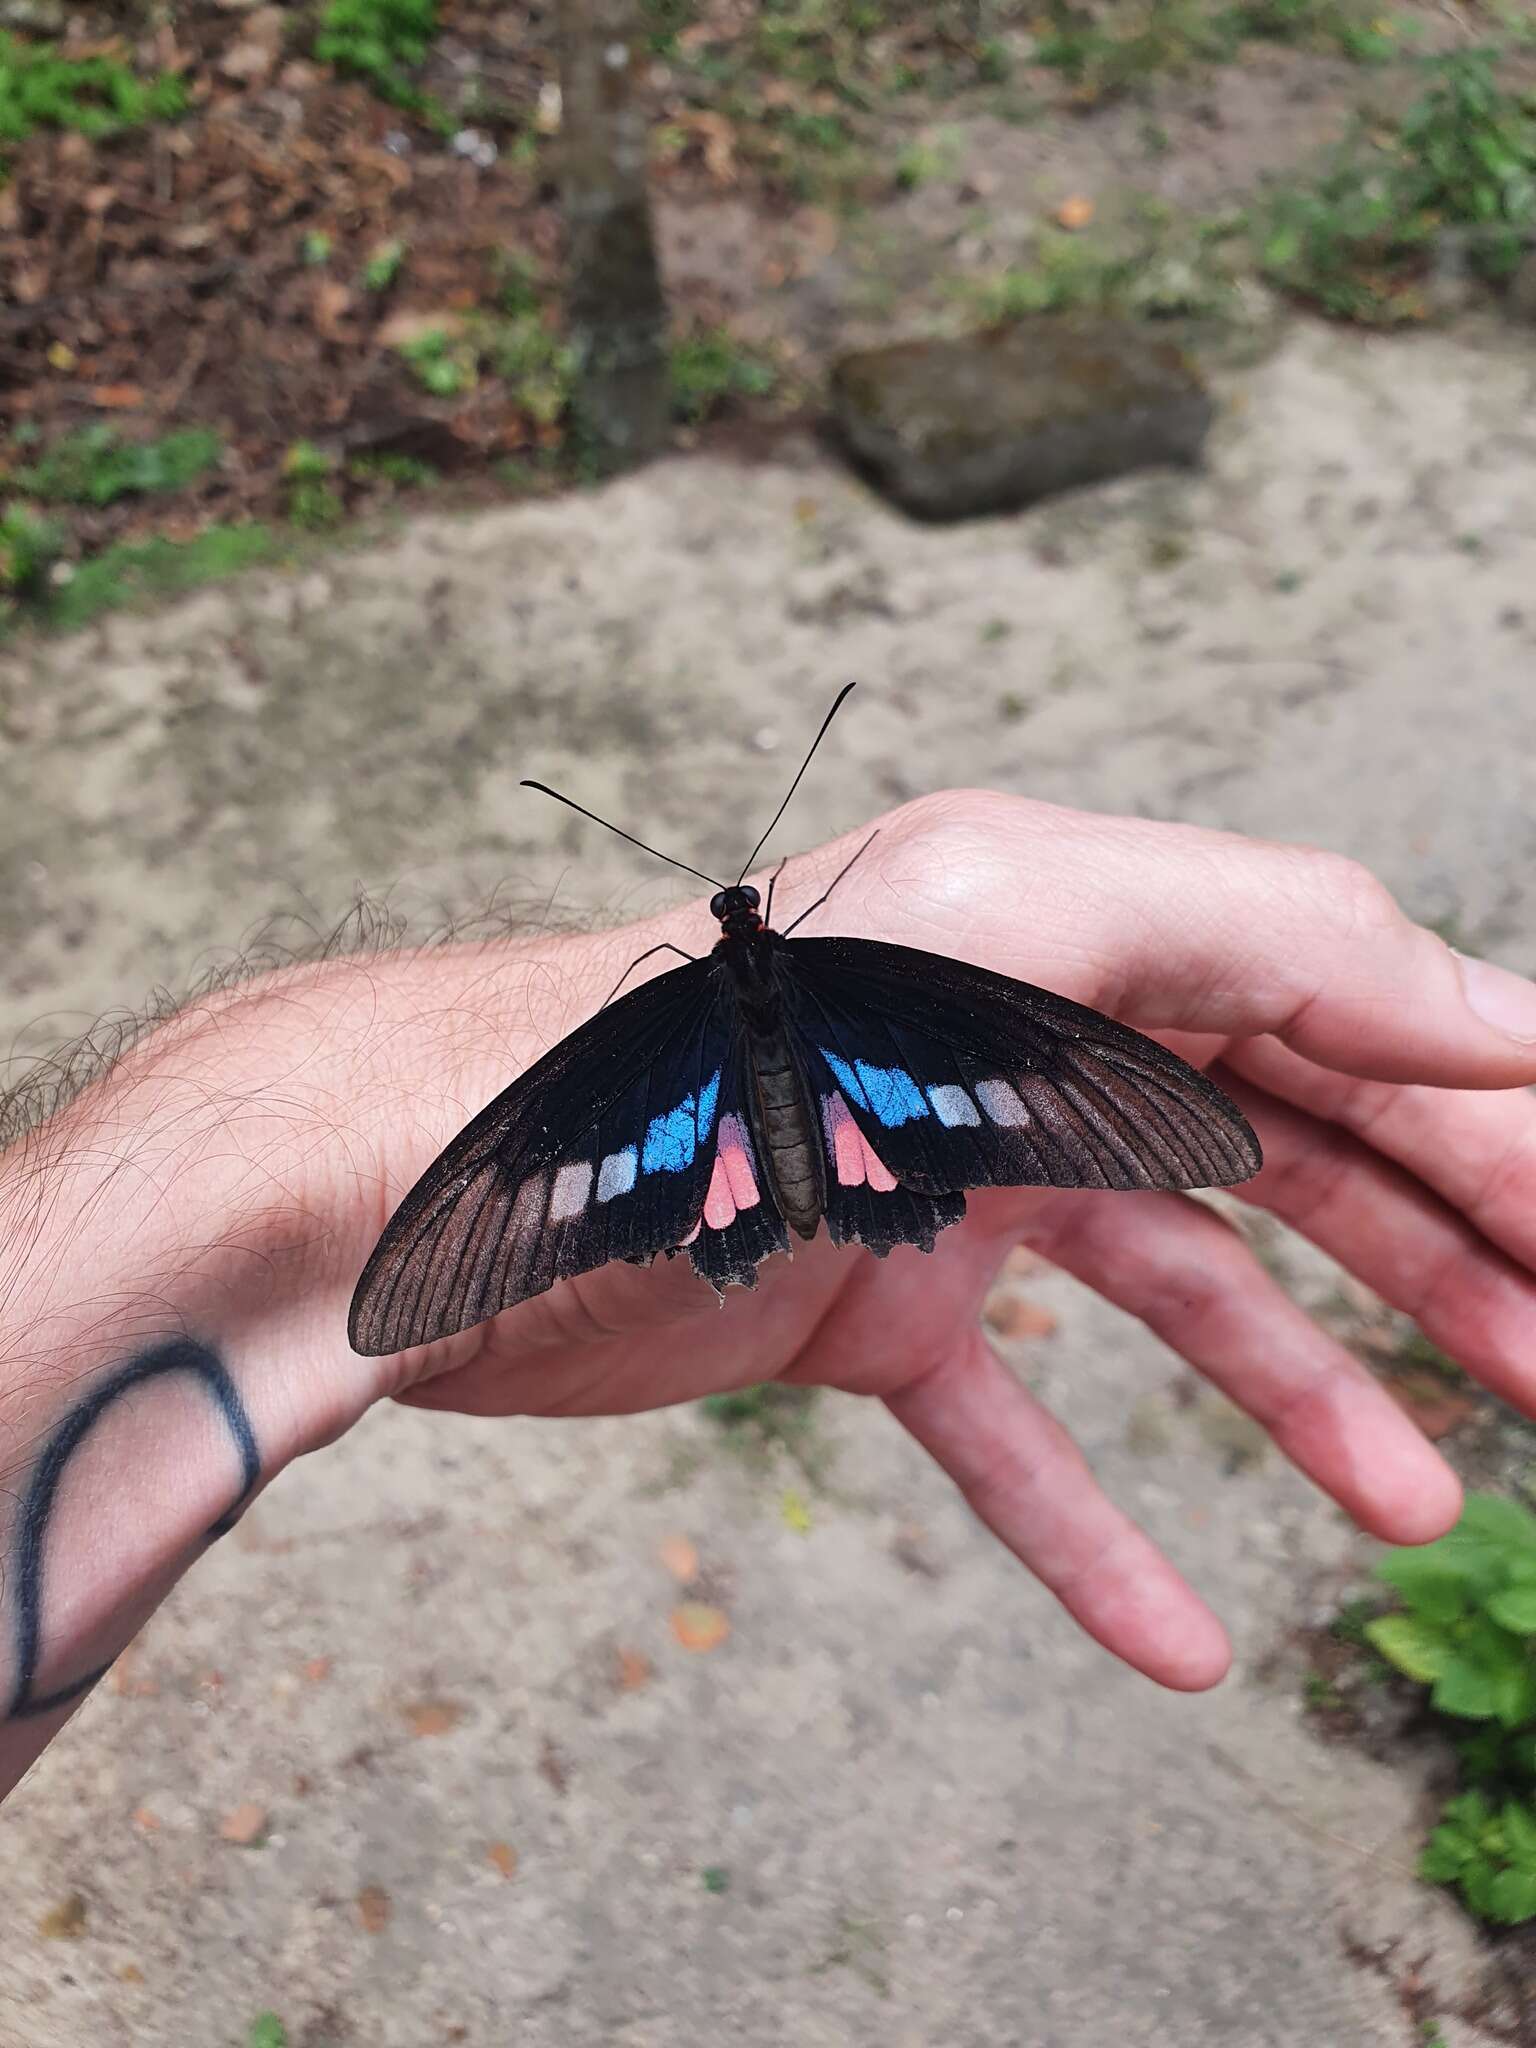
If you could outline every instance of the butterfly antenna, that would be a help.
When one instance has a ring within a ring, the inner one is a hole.
[[[724,885],[690,865],[663,853],[541,782],[524,778],[519,785],[534,789],[558,801],[647,853],[687,872],[718,890]]]
[[[763,833],[742,868],[737,885],[751,869],[756,859],[784,814],[810,762],[842,704],[857,684],[851,680],[841,690],[827,714],[801,766],[769,825]]]

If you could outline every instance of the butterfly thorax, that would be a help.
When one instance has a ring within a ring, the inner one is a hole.
[[[813,1238],[825,1206],[824,1167],[813,1098],[801,1062],[795,1058],[785,1020],[776,958],[786,942],[756,920],[755,928],[727,930],[714,950],[730,977],[744,1025],[753,1087],[753,1108],[762,1151],[783,1218],[799,1237]]]

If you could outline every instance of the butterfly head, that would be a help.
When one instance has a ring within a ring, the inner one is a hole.
[[[710,915],[720,921],[723,936],[734,937],[762,930],[763,921],[759,913],[760,896],[758,890],[750,885],[739,884],[718,891],[710,901]]]

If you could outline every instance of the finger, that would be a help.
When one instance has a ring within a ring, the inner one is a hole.
[[[888,935],[976,959],[1120,1014],[1143,1028],[1208,1031],[1241,1037],[1274,1032],[1308,1057],[1349,1073],[1462,1087],[1509,1088],[1536,1079],[1536,986],[1489,963],[1463,960],[1434,934],[1411,922],[1370,872],[1338,854],[1142,820],[1103,818],[985,792],[959,792],[909,805],[888,823],[867,872],[850,874],[843,915],[861,908],[865,920],[843,928],[867,931],[874,915]]]
[[[1399,1544],[1427,1542],[1452,1526],[1461,1506],[1458,1483],[1446,1463],[1358,1360],[1314,1324],[1259,1264],[1237,1233],[1209,1208],[1179,1195],[1077,1195],[1064,1199],[1029,1232],[1030,1242],[1113,1303],[1139,1318],[1264,1427],[1284,1453],[1372,1533]]]
[[[940,1363],[886,1398],[892,1413],[955,1481],[974,1512],[1053,1593],[1086,1631],[1111,1652],[1163,1685],[1180,1690],[1203,1690],[1219,1682],[1229,1666],[1230,1650],[1221,1624],[1140,1529],[1108,1500],[1063,1429],[1007,1370],[972,1327]]]
[[[1525,1089],[1485,1093],[1399,1085],[1342,1076],[1307,1061],[1274,1039],[1264,1038],[1231,1047],[1224,1064],[1274,1100],[1288,1103],[1349,1132],[1371,1151],[1394,1161],[1440,1196],[1446,1204],[1519,1263],[1536,1267],[1536,1097]]]
[[[1376,1154],[1348,1132],[1281,1103],[1224,1073],[1222,1079],[1262,1128],[1265,1162],[1262,1172],[1240,1189],[1240,1198],[1281,1217],[1418,1324],[1425,1334],[1490,1389],[1529,1414],[1536,1414],[1536,1358],[1531,1355],[1536,1325],[1536,1279],[1414,1176]]]

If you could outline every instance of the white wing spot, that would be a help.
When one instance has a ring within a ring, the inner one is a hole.
[[[628,1194],[634,1187],[637,1169],[637,1148],[630,1146],[606,1156],[602,1162],[597,1181],[596,1198],[599,1203],[605,1203],[619,1195]]]
[[[965,1089],[955,1084],[941,1084],[928,1087],[927,1092],[932,1108],[945,1128],[980,1125],[980,1116]]]
[[[594,1170],[588,1161],[575,1161],[562,1166],[555,1175],[551,1191],[548,1213],[550,1222],[561,1221],[581,1213],[586,1207]]]
[[[1031,1114],[1010,1083],[1002,1079],[990,1079],[975,1083],[975,1094],[985,1112],[995,1124],[1014,1127],[1027,1125],[1031,1120]]]

